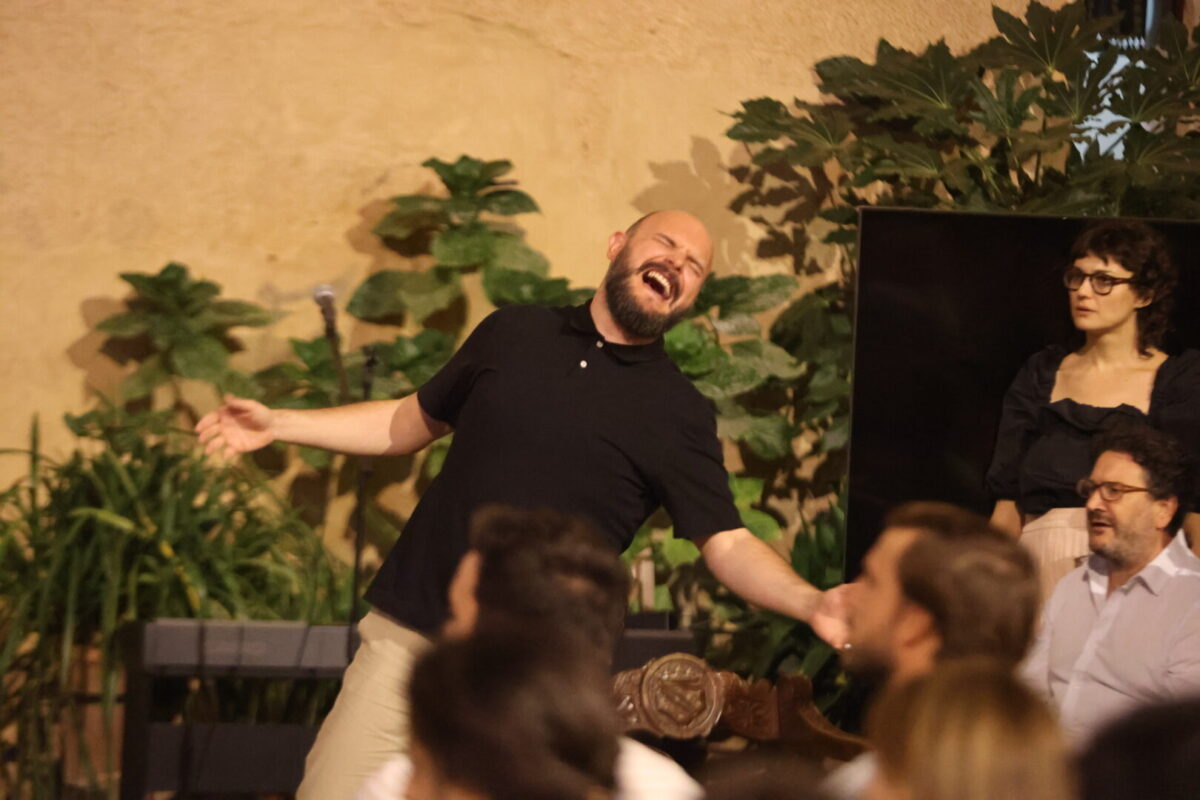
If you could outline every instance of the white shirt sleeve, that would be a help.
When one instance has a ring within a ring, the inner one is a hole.
[[[387,761],[366,779],[356,795],[356,800],[403,800],[411,777],[412,768],[410,759],[405,755],[397,755]]]
[[[615,800],[701,800],[704,796],[702,788],[673,760],[640,743],[622,736],[619,741],[619,751],[616,766],[616,791]]]

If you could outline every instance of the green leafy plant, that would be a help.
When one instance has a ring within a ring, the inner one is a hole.
[[[229,355],[241,348],[229,332],[236,327],[262,327],[275,320],[275,315],[253,303],[218,298],[220,287],[211,281],[191,279],[186,266],[172,262],[156,274],[130,272],[120,274],[136,293],[127,303],[129,309],[106,318],[97,325],[98,329],[137,353],[138,368],[122,382],[121,391],[124,401],[143,400],[158,387],[181,378],[199,380],[214,385],[219,391],[254,396],[257,388],[244,375],[229,366]],[[182,410],[183,402],[176,385],[175,405]]]
[[[17,756],[0,774],[7,796],[60,797],[58,759],[63,753],[61,719],[77,728],[83,715],[71,677],[85,649],[97,649],[100,681],[99,701],[108,735],[99,753],[90,751],[82,735],[73,738],[93,791],[102,786],[100,775],[113,774],[117,757],[112,744],[113,711],[117,700],[119,668],[114,636],[125,622],[166,617],[340,621],[350,608],[345,571],[328,558],[317,535],[275,499],[255,472],[211,465],[198,453],[191,436],[181,437],[171,428],[171,410],[132,414],[110,405],[65,420],[82,444],[64,461],[52,462],[40,452],[37,422],[33,425],[27,476],[0,496],[0,730],[15,732],[15,741],[4,742]],[[303,705],[315,714],[329,698],[327,686],[325,699],[310,697]]]
[[[1160,47],[1123,51],[1113,39],[1117,18],[1089,19],[1082,1],[1053,10],[1033,1],[1024,21],[996,7],[992,12],[1000,35],[958,58],[940,41],[917,55],[880,41],[873,64],[849,56],[826,59],[815,66],[826,102],[787,104],[767,97],[744,102],[728,135],[749,147],[752,162],[735,173],[748,187],[734,206],[771,227],[772,243],[803,260],[808,222],[827,222],[823,241],[844,246],[853,260],[858,205],[885,205],[983,211],[1194,218],[1199,214],[1200,140],[1195,129],[1200,86],[1200,31],[1189,32],[1173,17],[1163,23]]]
[[[1083,1],[1052,9],[1032,1],[1023,20],[996,7],[992,11],[999,35],[958,57],[941,41],[913,54],[880,40],[873,64],[849,56],[826,59],[815,65],[824,102],[792,102],[760,97],[743,103],[726,135],[746,146],[750,161],[732,172],[746,186],[731,207],[763,226],[759,256],[790,258],[794,273],[818,281],[818,288],[795,297],[773,321],[768,338],[801,365],[802,373],[789,388],[789,419],[808,444],[806,493],[842,495],[849,415],[851,312],[857,268],[858,207],[876,205],[974,211],[1195,218],[1200,215],[1200,138],[1197,127],[1200,92],[1200,30],[1189,31],[1169,17],[1154,48],[1122,51],[1115,37],[1117,18],[1090,19]],[[799,669],[817,680],[819,700],[827,706],[844,691],[844,681],[808,627],[749,610],[731,597],[710,616],[715,630],[725,625],[731,635],[712,639],[712,657],[751,675]],[[844,536],[844,498],[806,523],[792,549],[793,566],[818,586],[840,581],[840,549]]]
[[[504,160],[484,161],[464,155],[452,164],[432,158],[422,163],[438,174],[449,196],[407,195],[392,198],[393,209],[376,224],[374,231],[388,247],[404,255],[431,254],[436,264],[425,270],[384,270],[371,275],[355,292],[346,309],[357,318],[373,322],[396,322],[409,317],[420,323],[462,298],[460,276],[465,272],[481,271],[485,293],[494,306],[516,303],[559,305],[578,303],[590,295],[590,290],[569,289],[565,279],[548,278],[549,264],[545,257],[527,245],[515,227],[494,220],[539,211],[535,201],[512,182],[498,180],[512,170],[512,163]]]

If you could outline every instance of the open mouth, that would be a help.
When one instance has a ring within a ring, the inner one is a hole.
[[[677,289],[674,278],[669,273],[654,266],[647,266],[641,273],[641,280],[664,301],[669,302],[677,295]]]

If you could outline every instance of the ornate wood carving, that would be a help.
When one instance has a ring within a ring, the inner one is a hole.
[[[847,761],[867,748],[863,738],[843,732],[827,720],[814,703],[811,681],[803,676],[782,676],[776,684],[763,680],[749,682],[732,673],[715,671],[699,658],[678,652],[653,660],[640,668],[619,673],[614,678],[614,693],[626,730],[643,730],[662,737],[684,739],[708,736],[718,722],[725,731],[756,741],[780,741],[797,752]]]

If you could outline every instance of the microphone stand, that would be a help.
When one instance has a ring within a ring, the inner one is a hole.
[[[349,404],[351,400],[348,379],[340,351],[340,338],[336,326],[336,314],[332,302],[332,293],[323,295],[319,294],[317,299],[324,323],[324,335],[330,346],[334,366],[338,381],[338,396],[340,404]]]
[[[352,625],[356,621],[359,602],[359,588],[361,577],[362,554],[365,541],[365,512],[367,484],[373,472],[373,459],[368,456],[359,456],[356,486],[356,502],[353,514],[353,526],[355,530],[354,559],[352,579],[352,590],[349,615]],[[378,362],[376,355],[368,348],[363,348],[366,353],[361,385],[363,400],[370,400],[375,368]],[[347,637],[347,653],[348,661],[352,656],[352,637]]]
[[[353,659],[355,638],[354,632],[358,618],[360,577],[365,525],[364,510],[367,479],[371,476],[371,457],[359,456],[355,509],[352,516],[352,524],[355,529],[354,559],[351,594],[348,613],[348,628],[346,642],[346,656],[348,664]],[[340,350],[340,338],[336,325],[336,312],[333,305],[333,292],[329,286],[321,286],[314,292],[314,299],[319,305],[324,323],[324,336],[329,344],[338,381],[338,399],[340,404],[347,405],[351,400],[348,378]],[[368,353],[363,374],[362,387],[364,400],[369,400],[374,369],[377,359],[373,354]]]

